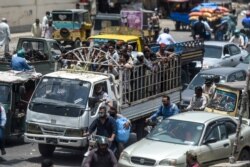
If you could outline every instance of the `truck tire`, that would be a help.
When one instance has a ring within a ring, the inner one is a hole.
[[[60,29],[60,34],[63,38],[67,38],[70,34],[69,30],[67,28],[64,28]]]
[[[56,147],[54,145],[42,144],[38,144],[39,151],[41,155],[45,157],[49,157],[53,155],[53,151],[54,152]]]

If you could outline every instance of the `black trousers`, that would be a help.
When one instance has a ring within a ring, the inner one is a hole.
[[[0,149],[3,150],[4,148],[4,128],[0,127]]]

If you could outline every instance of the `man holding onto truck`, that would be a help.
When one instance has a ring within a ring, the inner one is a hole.
[[[159,108],[156,113],[155,113],[150,117],[146,119],[146,122],[151,121],[149,120],[154,121],[155,121],[157,117],[162,116],[163,116],[163,120],[164,119],[177,114],[180,112],[179,109],[176,104],[170,102],[170,97],[166,95],[163,95],[162,98],[162,104]]]
[[[22,49],[18,51],[17,54],[16,54],[12,56],[11,65],[12,70],[21,71],[25,71],[33,69],[31,68],[33,67],[28,65],[26,60],[25,57],[25,51],[26,50]]]

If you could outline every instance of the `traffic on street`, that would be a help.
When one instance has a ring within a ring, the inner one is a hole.
[[[15,22],[9,14],[1,14],[0,27],[0,166],[47,167],[119,167],[174,166],[178,167],[227,166],[239,164],[239,166],[250,166],[250,100],[249,71],[250,5],[243,1],[225,0],[212,1],[194,0],[149,1],[131,0],[127,1],[101,0],[75,0],[70,3],[62,3],[55,7],[54,3],[40,2],[49,9],[38,10],[36,0],[35,17],[32,10],[26,11],[25,15],[34,17],[27,23]],[[12,5],[7,1],[2,7],[7,8]]]

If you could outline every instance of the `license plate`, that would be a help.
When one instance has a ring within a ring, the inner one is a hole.
[[[57,144],[57,139],[55,138],[46,138],[46,143],[51,144]]]

